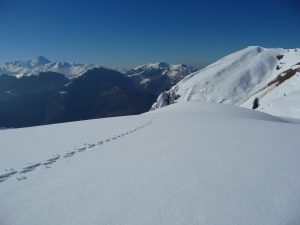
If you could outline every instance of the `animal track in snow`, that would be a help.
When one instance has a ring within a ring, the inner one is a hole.
[[[86,151],[86,147],[81,147],[83,148],[78,148],[77,151],[80,152]]]
[[[52,164],[56,162],[60,157],[60,155],[56,155],[58,156],[49,159],[44,163],[42,164],[46,166],[47,166]]]
[[[51,165],[57,162],[57,161],[62,157],[58,154],[48,159],[44,162],[40,163],[34,163],[30,165],[23,168],[23,169],[19,171],[13,170],[15,169],[10,169],[10,171],[6,170],[4,174],[0,174],[0,183],[4,182],[5,181],[15,175],[20,174],[21,176],[16,177],[16,180],[20,181],[28,179],[27,178],[27,176],[22,175],[24,174],[30,173],[36,169],[41,166],[45,166],[46,169],[51,168]],[[106,143],[113,142],[127,135],[132,134],[137,131],[151,124],[152,120],[151,121],[143,125],[144,126],[137,127],[133,129],[115,136],[98,141],[97,144],[93,143],[88,143],[90,144],[84,143],[83,146],[85,147],[75,148],[75,151],[70,151],[66,152],[63,156],[63,158],[68,158],[73,157],[76,153],[77,152],[84,152],[88,150],[89,149],[93,150],[96,146],[97,145],[102,145]]]
[[[25,173],[26,173],[30,172],[34,170],[42,164],[40,163],[35,163],[35,164],[28,166],[24,168],[18,173],[22,173],[20,174]]]
[[[72,157],[75,153],[75,151],[70,152],[66,153],[63,157],[65,158]]]
[[[23,176],[15,178],[19,181],[27,179],[27,177],[26,176]]]
[[[11,171],[9,172],[8,172],[4,174],[0,175],[0,183],[3,182],[10,177],[16,174],[17,173],[19,172],[15,171]]]

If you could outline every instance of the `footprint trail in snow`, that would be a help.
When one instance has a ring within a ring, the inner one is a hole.
[[[101,140],[100,140],[96,143],[86,143],[82,145],[84,146],[77,148],[76,146],[73,151],[66,151],[66,153],[62,156],[58,154],[54,155],[50,158],[43,162],[32,163],[18,171],[14,169],[5,170],[5,171],[2,175],[0,172],[0,184],[15,176],[18,181],[26,180],[28,175],[35,170],[40,168],[42,167],[46,169],[50,169],[52,165],[56,163],[59,160],[72,158],[76,153],[80,153],[85,152],[90,149],[91,150],[97,150],[93,148],[96,148],[97,146],[101,146],[104,144],[118,140],[120,138],[122,138],[127,135],[132,134],[151,124],[153,119],[152,120],[145,124],[139,127],[137,127],[131,130],[112,137]]]

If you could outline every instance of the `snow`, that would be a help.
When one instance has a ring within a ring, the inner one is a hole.
[[[42,56],[39,56],[39,57],[33,60],[32,59],[31,65],[34,66],[44,65],[52,62],[46,58]]]
[[[285,51],[282,49],[266,49],[259,47],[249,47],[245,49],[224,58],[199,71],[186,77],[180,82],[178,84],[171,88],[170,92],[175,92],[178,97],[174,102],[191,101],[216,102],[220,103],[235,104],[239,102],[251,94],[252,91],[261,87],[262,82],[272,75],[271,71],[272,71],[276,64],[276,56],[281,54]]]
[[[260,98],[258,110],[269,113],[273,115],[282,116],[282,117],[299,118],[300,114],[300,106],[299,102],[300,96],[300,72],[293,76],[293,77],[281,84],[280,88],[276,88],[276,84],[273,85],[272,91],[268,91],[264,94],[263,98]],[[253,96],[241,106],[250,107],[254,99],[257,95]]]
[[[300,165],[299,137],[300,124],[286,122],[282,119],[263,113],[228,105],[188,102],[175,104],[155,111],[140,115],[93,120],[37,127],[7,130],[0,131],[0,175],[26,170],[29,172],[12,174],[0,183],[0,224],[7,225],[53,225],[70,224],[74,225],[91,224],[164,224],[217,225],[221,224],[240,225],[276,225],[299,224],[300,180],[299,181]]]
[[[147,82],[148,84],[151,80],[148,78],[146,78],[141,81],[140,82],[141,85],[147,85]]]
[[[171,78],[183,78],[187,75],[192,73],[192,72],[196,71],[196,69],[190,66],[183,64],[171,64],[164,62],[159,62],[155,63],[145,64],[137,67],[127,72],[127,75],[130,77],[143,75],[144,72],[154,70],[163,70],[163,72],[162,74],[170,77]]]
[[[38,75],[41,72],[48,72],[48,71],[60,73],[71,79],[81,75],[86,72],[86,71],[99,66],[91,64],[80,64],[76,63],[58,62],[52,62],[43,56],[39,56],[38,58],[31,60],[6,63],[4,65],[0,65],[0,75],[5,74],[13,76],[20,78],[24,76]]]
[[[254,98],[259,98],[259,107],[257,110],[269,113],[276,116],[296,118],[300,118],[300,103],[299,105],[300,89],[300,51],[297,49],[293,50],[289,50],[280,61],[280,65],[281,69],[276,73],[276,76],[280,75],[283,76],[287,74],[287,71],[292,70],[299,71],[293,76],[281,84],[275,83],[268,87],[253,94],[250,98],[245,100],[241,105],[241,106],[249,108],[252,106]]]
[[[163,107],[170,104],[180,102],[191,101],[212,102],[237,105],[249,108],[252,108],[254,98],[259,96],[260,101],[264,104],[256,110],[264,111],[276,115],[286,117],[292,116],[296,118],[300,118],[300,103],[295,100],[298,98],[300,90],[297,79],[293,77],[279,85],[267,86],[271,81],[275,80],[278,75],[285,75],[285,72],[291,69],[297,69],[300,71],[300,49],[268,49],[256,46],[252,46],[232,54],[216,62],[201,70],[186,77],[181,81],[159,97],[152,107],[152,110]],[[287,99],[286,97],[278,99],[278,93],[287,93],[291,93]],[[272,105],[272,108],[266,109],[264,105]]]
[[[146,64],[139,66],[133,69],[135,70],[139,70],[152,69],[150,68],[155,69],[168,69],[170,65],[168,63],[160,61],[160,62]]]

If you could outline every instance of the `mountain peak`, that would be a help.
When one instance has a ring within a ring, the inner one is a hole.
[[[38,56],[36,59],[32,60],[32,64],[36,66],[39,65],[44,65],[49,63],[52,62],[45,57],[43,56]]]
[[[131,76],[135,76],[137,75],[142,76],[140,75],[147,73],[149,76],[149,73],[157,73],[161,75],[166,75],[170,77],[178,77],[176,78],[181,79],[185,76],[193,72],[197,71],[197,69],[187,65],[183,64],[170,64],[163,61],[158,61],[160,62],[145,64],[137,67],[131,70],[127,71],[126,75]]]
[[[160,68],[164,69],[168,67],[169,67],[170,64],[167,63],[163,61],[158,61],[160,62],[156,63],[157,67]]]
[[[226,56],[203,69],[189,76],[187,76],[169,90],[162,93],[154,104],[152,110],[158,108],[177,102],[194,101],[209,102],[231,104],[265,112],[278,116],[287,117],[300,118],[298,98],[300,95],[299,83],[300,67],[300,54],[297,49],[290,49],[274,48],[270,49],[257,46],[251,46]]]

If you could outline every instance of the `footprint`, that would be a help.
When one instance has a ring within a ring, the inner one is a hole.
[[[73,156],[75,153],[75,151],[70,152],[67,153],[62,157],[67,158]]]
[[[81,147],[83,148],[78,148],[77,150],[78,152],[82,152],[86,150],[86,147]]]
[[[41,163],[37,163],[30,166],[26,166],[28,167],[23,168],[23,170],[19,172],[20,174],[30,172],[34,170],[41,165]]]
[[[49,159],[44,163],[42,164],[46,166],[54,163],[60,158],[60,155],[56,155],[58,156]]]
[[[15,174],[19,172],[16,171],[13,171],[0,175],[0,183],[5,181],[10,177]]]
[[[59,155],[49,159],[45,162],[43,164],[39,163],[36,163],[29,166],[25,167],[19,172],[14,170],[15,169],[9,169],[11,170],[5,169],[5,173],[1,175],[0,173],[0,183],[6,180],[10,177],[18,173],[22,174],[33,171],[34,170],[41,165],[44,165],[46,169],[47,168],[51,168],[51,164],[55,163],[61,156]],[[96,144],[101,145],[105,143],[105,142],[109,142],[125,136],[125,135],[132,134],[132,133],[144,128],[152,123],[152,120],[148,122],[148,123],[129,131],[123,133],[113,137],[114,138],[109,138],[104,141],[100,141]],[[95,144],[90,144],[84,143],[84,147],[79,148],[75,150],[77,151],[67,152],[63,157],[66,158],[73,156],[76,152],[81,152],[86,151],[87,148],[93,148],[97,145]],[[22,177],[17,177],[15,178],[19,181],[27,179],[27,177],[25,176],[20,176]]]
[[[27,179],[27,177],[26,176],[23,176],[15,178],[19,181]]]

